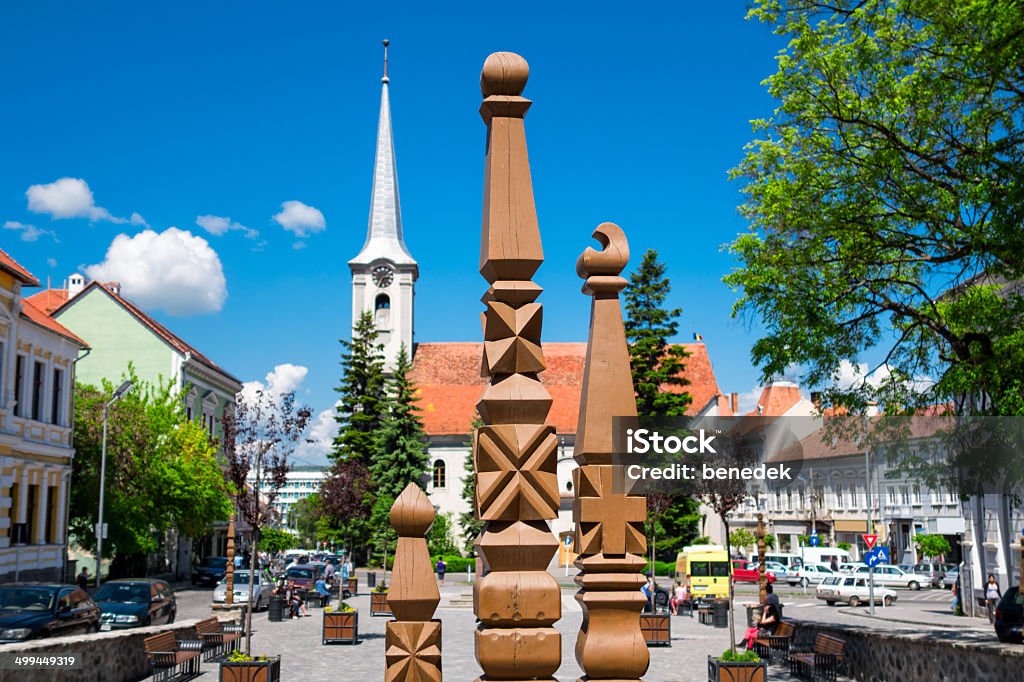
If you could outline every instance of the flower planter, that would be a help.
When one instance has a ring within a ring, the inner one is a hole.
[[[387,599],[388,593],[386,592],[371,592],[371,604],[370,606],[371,616],[392,616],[392,612]]]
[[[338,611],[323,611],[322,644],[337,643],[358,644],[358,610],[346,612]]]
[[[220,682],[280,682],[280,656],[264,661],[257,660],[251,661],[232,662],[225,660],[221,661],[219,678]]]
[[[708,682],[767,682],[767,661],[749,662],[724,661],[708,655]]]
[[[640,614],[640,628],[647,646],[671,646],[671,617],[669,613],[663,614]]]
[[[348,589],[352,596],[357,596],[358,592],[358,577],[348,577]]]

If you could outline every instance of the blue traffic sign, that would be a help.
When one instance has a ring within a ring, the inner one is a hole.
[[[819,543],[819,539],[817,535],[815,534],[810,536],[809,541],[809,542],[812,547],[817,547]]]
[[[887,564],[890,563],[890,558],[889,547],[884,545],[876,546],[875,551],[879,558],[879,563]]]

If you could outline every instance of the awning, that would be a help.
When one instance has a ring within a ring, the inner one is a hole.
[[[834,520],[834,530],[837,532],[846,532],[867,533],[867,519],[847,519],[845,520]]]

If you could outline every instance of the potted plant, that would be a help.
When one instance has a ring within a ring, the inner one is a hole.
[[[640,616],[640,627],[646,643],[649,646],[671,646],[671,621],[669,613],[642,613]]]
[[[388,592],[387,586],[382,580],[374,589],[371,593],[371,616],[391,616],[392,612],[387,598]]]
[[[252,656],[236,650],[227,657],[221,660],[219,678],[220,682],[280,682],[280,656]]]
[[[721,656],[717,658],[708,655],[708,682],[767,682],[767,664],[753,651],[737,652],[733,647],[724,651]]]
[[[339,607],[327,606],[323,612],[322,637],[322,644],[337,643],[343,643],[354,644],[358,643],[358,611],[345,602],[341,602]]]

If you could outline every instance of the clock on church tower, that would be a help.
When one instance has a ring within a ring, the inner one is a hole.
[[[373,282],[380,288],[388,288],[393,281],[394,273],[393,269],[387,265],[377,265],[371,270]]]

